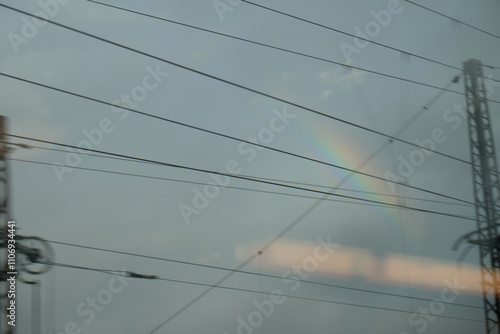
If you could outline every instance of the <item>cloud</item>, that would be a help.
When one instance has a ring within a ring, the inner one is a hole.
[[[333,91],[330,89],[328,89],[321,92],[321,99],[325,99],[329,97],[333,94]]]

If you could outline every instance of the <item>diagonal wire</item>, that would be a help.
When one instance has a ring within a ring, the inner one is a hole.
[[[483,64],[483,66],[491,69],[500,70],[500,67],[495,66],[491,65],[487,65]]]
[[[450,196],[442,194],[418,187],[412,186],[402,182],[387,179],[383,177],[363,172],[335,164],[304,156],[294,153],[264,145],[247,140],[242,139],[199,127],[148,113],[104,101],[68,91],[46,85],[29,80],[10,75],[0,72],[0,75],[43,87],[92,101],[134,112],[134,113],[171,123],[225,138],[255,146],[261,147],[270,150],[298,158],[321,164],[346,171],[369,177],[394,184],[395,184],[455,200],[465,203],[470,202]],[[342,120],[348,124],[379,134],[393,140],[409,144],[420,148],[426,151],[432,152],[469,165],[473,164],[468,161],[440,152],[432,150],[426,147],[392,136],[349,122]],[[32,140],[53,144],[52,142],[33,139]],[[19,138],[29,139],[28,137],[16,136]],[[87,150],[97,152],[97,150]],[[11,137],[17,137],[13,135]]]
[[[237,291],[260,294],[270,294],[271,292],[266,291],[262,292],[257,290],[210,284],[191,281],[185,281],[160,277],[153,275],[144,275],[132,272],[120,272],[115,270],[97,269],[88,267],[71,265],[59,263],[54,263],[48,262],[46,264],[67,268],[91,271],[113,275],[133,278],[144,279],[157,280],[182,284],[201,286],[221,289],[233,291]],[[375,309],[400,313],[411,314],[415,312],[409,311],[394,308],[375,306],[346,302],[335,301],[315,298],[284,294],[280,294],[281,297],[303,300],[327,303],[348,306],[372,309]],[[435,315],[438,317],[452,319],[482,323],[483,320],[468,318],[450,316],[440,315]],[[156,332],[158,328],[152,330],[150,333]]]
[[[205,186],[207,183],[169,178],[147,175],[114,171],[110,170],[84,167],[71,167],[72,169],[96,172],[111,174],[116,175],[136,177],[173,182],[200,185]],[[473,204],[465,204],[455,203],[426,199],[407,197],[402,197],[395,195],[371,192],[342,188],[336,188],[336,190],[351,192],[356,192],[396,198],[411,199],[421,201],[451,205],[469,207],[473,207]],[[268,194],[302,198],[313,199],[321,199],[319,197],[288,193],[255,189],[231,186],[223,186],[223,188]],[[354,201],[340,200],[332,198],[327,198],[325,200],[334,202],[387,208],[387,205],[383,204],[373,204]],[[299,184],[323,188],[328,188],[328,186],[322,186],[304,183],[289,181],[247,176],[244,177],[259,179],[295,184]],[[53,166],[53,164],[46,162],[27,160],[22,159],[8,158],[8,160],[40,165]]]
[[[258,90],[241,85],[191,68],[144,52],[82,31],[59,23],[54,22],[6,5],[0,3],[0,6],[44,20],[53,24],[67,29],[105,42],[152,58],[193,72],[225,83],[248,91],[256,94],[270,98],[307,111],[348,125],[404,143],[414,147],[417,147],[425,151],[432,152],[466,164],[471,164],[471,162],[440,152],[432,150],[426,147],[382,133],[373,129],[330,115],[318,111],[277,97]],[[65,93],[108,105],[131,111],[159,119],[167,120],[167,119],[157,116],[153,116],[149,114],[132,109],[99,100],[46,85],[4,73],[0,74],[7,77]],[[462,95],[465,94],[431,85],[424,84],[424,85]],[[356,69],[360,68],[349,65],[341,64],[340,65]],[[169,120],[167,121],[185,126],[185,124]],[[500,101],[486,100],[491,102],[500,103]],[[405,80],[405,81],[417,83],[411,80]],[[195,128],[193,125],[189,127]],[[229,136],[224,137],[229,138]]]
[[[94,0],[84,0],[92,3],[126,12],[132,13],[137,15],[178,25],[233,39],[289,53],[321,61],[339,65],[345,65],[338,62],[323,58],[287,49],[264,43],[212,30],[181,22],[150,14],[131,9]],[[395,51],[424,60],[450,68],[461,71],[461,68],[444,63],[396,48],[375,41],[351,34],[341,30],[319,24],[315,22],[303,19],[271,8],[247,1],[245,1],[246,3],[281,14],[334,31],[335,32],[342,34],[380,46]],[[492,78],[485,77],[486,79],[498,82],[500,81]],[[401,76],[397,78],[404,80]],[[490,68],[495,68],[490,66],[486,66]]]
[[[282,11],[250,1],[244,0],[240,0],[243,2],[253,6],[257,7],[291,18],[335,32],[358,39],[372,44],[408,55],[430,62],[444,66],[452,69],[461,70],[460,68],[441,62],[419,55],[406,51],[400,49],[359,36],[322,24]],[[91,0],[87,0],[87,1],[95,2]]]
[[[48,19],[1,3],[0,6],[50,23],[63,28],[112,45],[143,55],[156,60],[164,62],[169,64],[192,72],[242,89],[260,95],[310,111],[330,118],[333,117],[305,107],[285,100],[246,86],[200,71],[178,63],[156,56],[122,44],[86,32]],[[383,76],[394,79],[401,80],[427,87],[437,89],[444,89],[438,86],[417,81],[403,78],[351,65],[338,62],[334,62],[338,65],[366,72]],[[464,93],[456,92],[458,91],[449,90],[450,92],[461,95],[465,95]],[[486,99],[487,101],[500,104],[500,101]]]
[[[246,0],[241,0],[241,1],[250,5],[288,17],[316,26],[332,31],[360,40],[385,48],[405,54],[410,56],[453,69],[462,71],[462,69],[458,67],[423,56],[394,47],[359,36],[322,24],[282,11],[250,1]],[[490,79],[494,81],[500,82],[500,80]],[[96,2],[97,1],[91,0],[86,1]]]
[[[403,0],[413,5],[438,15],[459,23],[470,28],[496,38],[500,40],[500,36],[496,35],[485,30],[472,25],[465,22],[452,17],[439,12],[435,10],[429,8],[422,5],[409,0]]]
[[[234,271],[234,269],[211,265],[196,263],[185,261],[140,254],[97,247],[88,246],[65,242],[50,240],[44,240],[50,243],[72,247],[97,251],[143,258],[160,261],[192,266],[216,270],[229,271]],[[309,284],[355,291],[360,292],[384,295],[401,298],[413,299],[428,302],[434,301],[433,300],[424,298],[404,295],[392,293],[376,291],[367,289],[356,288],[339,285],[307,280],[299,278],[287,277],[288,280]],[[238,270],[237,273],[249,275],[260,276],[276,279],[282,279],[282,276],[248,271],[242,270]],[[442,301],[446,304],[450,304],[457,306],[471,308],[482,309],[482,306],[476,306],[452,302],[446,302]]]
[[[91,151],[112,156],[126,158],[153,164],[174,168],[202,173],[214,174],[263,184],[297,190],[321,194],[327,196],[333,196],[362,201],[369,203],[380,204],[398,208],[408,208],[412,210],[457,218],[465,220],[475,220],[474,218],[448,213],[441,212],[414,207],[411,207],[394,203],[390,203],[344,195],[324,191],[301,187],[258,179],[227,173],[214,171],[193,167],[186,166],[154,160],[116,153],[84,148],[71,145],[38,139],[28,137],[9,134],[3,134],[6,136],[22,139],[32,140],[49,144],[81,150]]]
[[[320,199],[319,199],[288,225],[269,241],[263,245],[259,252],[251,256],[236,269],[238,270],[242,268],[252,261],[255,257],[261,254],[292,229],[317,208],[329,195],[325,195]],[[152,331],[148,332],[148,334],[152,334],[172,320],[210,292],[214,288],[211,287],[195,298],[160,324]],[[403,132],[425,111],[436,102],[439,96],[435,96],[430,102],[425,105],[406,123],[396,132],[396,136]],[[356,169],[359,170],[365,166],[383,150],[383,149],[391,143],[387,142],[363,161]],[[340,187],[353,177],[353,172],[342,179],[338,184],[331,188],[331,192],[335,190],[335,188]],[[235,270],[221,279],[219,284],[223,282],[234,274]],[[451,81],[454,82],[455,78]]]
[[[337,187],[335,190],[373,195],[396,198],[450,205],[474,207],[474,203],[472,202],[456,203],[445,201],[408,196],[401,196],[392,194],[369,191],[347,188]],[[78,167],[70,167],[75,169],[124,175],[151,178],[161,180],[193,184],[202,185],[206,185],[206,183],[184,180],[182,180],[144,175],[118,172],[109,170]],[[308,183],[288,180],[241,174],[240,175],[250,178],[265,180],[289,184],[293,184],[311,187],[330,189],[331,186]],[[139,163],[144,164],[151,164],[136,160],[83,152],[79,152],[80,155],[122,161]],[[69,152],[61,149],[44,147],[35,145],[28,145],[28,148],[33,148],[63,153],[67,153]],[[45,165],[54,166],[54,163],[49,163],[37,161],[9,158],[9,160]],[[224,188],[255,191],[261,191],[252,189],[228,186],[224,186]],[[266,193],[270,193],[288,195],[294,195],[296,194],[290,194],[262,191]],[[317,198],[308,196],[296,195],[296,196],[307,198]]]
[[[406,196],[402,196],[391,194],[355,189],[337,187],[335,190],[388,197],[403,199],[408,199],[417,201],[428,202],[450,205],[474,207],[474,202],[455,203],[418,197]],[[123,173],[109,170],[78,167],[70,167],[76,169],[116,174],[117,174],[151,178],[168,181],[205,185],[206,183],[158,177],[147,175],[143,175],[127,173]],[[283,183],[296,184],[304,186],[327,189],[332,187],[318,184],[279,179],[252,175],[239,174],[249,178]],[[145,164],[151,164],[136,160],[91,153],[85,152],[80,152],[77,154],[93,157],[100,158]],[[61,149],[32,145],[21,144],[25,148],[29,149],[33,148],[67,154],[69,152]],[[45,162],[19,159],[9,158],[9,160],[16,161],[26,162],[51,166],[55,164]],[[428,111],[432,101],[436,99],[437,95],[423,107],[421,107]],[[224,188],[247,190],[254,190],[245,188],[225,186]],[[303,196],[299,197],[312,198],[316,197]],[[414,122],[417,119],[413,119],[408,122]],[[11,145],[16,145],[16,143],[7,143]],[[268,192],[272,194],[276,192]]]

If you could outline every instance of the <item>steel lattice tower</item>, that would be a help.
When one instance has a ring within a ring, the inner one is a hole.
[[[500,186],[492,131],[487,101],[487,92],[485,86],[481,62],[474,59],[464,62],[464,75],[466,102],[469,129],[473,184],[476,209],[477,230],[474,234],[476,239],[469,242],[479,245],[481,272],[481,281],[483,292],[486,326],[487,333],[500,333],[499,321],[500,317],[500,303],[499,299],[500,287],[500,251],[499,247],[500,209]]]

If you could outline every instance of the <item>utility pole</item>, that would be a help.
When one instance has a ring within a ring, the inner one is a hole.
[[[7,246],[7,238],[8,222],[10,218],[9,191],[9,182],[7,156],[9,147],[5,137],[7,126],[7,118],[1,115],[0,116],[0,197],[0,233]],[[1,260],[2,269],[0,273],[1,278],[0,285],[0,298],[1,310],[0,314],[2,318],[0,322],[2,325],[1,329],[3,333],[10,334],[14,334],[15,327],[8,325],[7,313],[9,284],[7,281],[7,272],[12,271],[8,269],[8,256],[7,248],[6,246]]]
[[[500,209],[500,185],[492,131],[487,101],[487,92],[485,86],[481,61],[472,59],[464,63],[464,75],[466,102],[470,140],[470,145],[473,183],[475,199],[477,230],[473,233],[475,236],[474,240],[469,239],[470,243],[478,245],[479,249],[485,316],[487,334],[500,332],[499,322],[500,318],[500,251],[499,247]]]

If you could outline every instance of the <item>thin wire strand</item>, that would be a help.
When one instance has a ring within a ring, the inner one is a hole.
[[[460,203],[456,203],[445,201],[408,196],[400,196],[393,194],[384,193],[354,189],[340,187],[336,187],[333,189],[340,191],[350,192],[373,195],[388,197],[399,199],[406,199],[418,201],[435,203],[458,206],[469,207],[475,207],[474,202]],[[103,169],[78,167],[70,167],[74,169],[91,171],[115,174],[120,175],[141,177],[176,182],[200,185],[206,185],[206,183],[186,180],[182,180],[169,178],[138,174],[121,172]],[[332,186],[322,185],[317,184],[265,177],[251,175],[239,174],[245,177],[290,184],[327,189],[332,189]],[[142,164],[155,165],[153,164],[129,159],[83,152],[79,152],[80,155],[122,161],[138,163]],[[245,190],[276,194],[291,195],[301,197],[318,199],[314,197],[299,195],[264,191],[240,187],[224,186],[224,188],[240,190]],[[9,160],[43,165],[54,166],[52,163],[21,159],[9,158]],[[34,145],[30,145],[30,148],[45,150],[63,153],[67,153],[69,152],[61,149],[43,147]],[[350,204],[355,202],[346,202]]]
[[[54,142],[9,134],[5,134],[5,136],[13,137],[22,139],[33,140],[49,144],[81,150],[90,151],[113,156],[127,158],[151,163],[164,166],[169,167],[203,173],[213,174],[259,183],[286,188],[303,191],[316,193],[328,196],[332,196],[362,201],[369,203],[381,204],[397,208],[406,208],[420,212],[430,213],[439,215],[448,216],[465,220],[476,220],[471,217],[466,217],[464,216],[413,207],[392,203],[388,203],[374,200],[361,198],[312,189],[286,184],[245,177],[238,175],[214,171],[193,167],[186,166],[154,160],[115,153],[78,147],[71,145]],[[441,195],[453,199],[463,201],[446,195]]]
[[[140,254],[130,252],[120,251],[102,248],[51,240],[44,240],[50,243],[79,248],[117,254],[130,256],[149,259],[192,266],[224,271],[235,271],[229,268],[185,261],[159,257]],[[410,296],[392,293],[383,292],[366,289],[356,288],[333,284],[329,284],[320,282],[297,278],[290,277],[286,280],[296,281],[309,284],[355,291],[360,292],[384,295],[401,298],[418,300],[426,302],[430,302],[433,300],[424,298]],[[282,280],[282,276],[275,275],[241,270],[237,270],[236,273],[265,277]],[[443,302],[446,304],[470,308],[480,309],[484,308],[481,306],[476,306],[465,304],[448,302]],[[262,258],[262,253],[258,255]]]
[[[151,179],[174,182],[191,184],[202,185],[206,185],[206,183],[192,181],[182,180],[160,177],[145,175],[131,173],[127,173],[108,170],[90,168],[82,167],[71,167],[74,169],[89,171],[106,173],[125,176],[139,177],[144,178]],[[321,199],[318,197],[310,196],[288,193],[284,193],[272,191],[268,191],[248,188],[229,186],[224,186],[224,188],[261,193],[277,195],[294,197],[312,199]],[[387,208],[387,205],[377,204],[364,203],[327,198],[326,201],[341,203],[360,205],[375,207]],[[30,163],[34,164],[47,165],[51,165],[50,163],[35,161],[26,160],[20,159],[8,159],[14,161]],[[466,205],[464,204],[456,204],[452,203],[452,205]]]
[[[339,166],[330,164],[316,159],[310,158],[257,143],[227,135],[214,131],[184,123],[163,117],[151,114],[135,109],[122,106],[69,91],[50,86],[26,79],[0,72],[0,75],[16,80],[77,97],[99,103],[129,111],[144,116],[149,117],[167,122],[192,129],[229,139],[281,153],[290,155],[315,162],[330,165],[328,166],[339,168]],[[338,117],[325,114],[318,111],[276,98],[279,101],[304,110],[319,114],[333,120],[371,133],[385,137],[391,140],[400,142],[423,150],[438,155],[472,166],[471,162],[442,152],[436,151],[409,141],[398,138],[352,122],[347,121]],[[266,96],[272,98],[271,96]]]
[[[245,0],[241,1],[250,5],[288,17],[300,21],[316,26],[332,31],[370,43],[394,51],[403,53],[407,55],[440,65],[453,69],[460,70],[460,68],[441,62],[432,59],[413,53],[396,48],[391,46],[352,34],[345,31],[321,24],[301,17],[260,4]],[[95,2],[91,0],[87,1]]]
[[[263,245],[259,251],[262,253],[270,247],[282,237],[288,233],[292,229],[296,226],[306,217],[318,207],[328,195],[324,195],[321,199],[319,199],[294,220],[283,229],[269,241]],[[165,325],[187,309],[210,292],[214,288],[210,288],[189,302],[183,307],[163,322],[153,331],[148,334],[150,334]],[[380,153],[388,143],[384,143],[379,149],[375,151],[360,164],[356,169],[361,169]],[[420,111],[401,128],[396,134],[403,132],[405,128],[410,126],[419,115]],[[342,179],[335,187],[339,187],[349,180],[354,174],[352,173]],[[256,255],[252,255],[247,260],[243,262],[239,268],[246,266],[246,264],[253,260]],[[222,278],[219,282],[222,282],[234,274],[234,271]],[[437,100],[439,96],[437,96],[428,104],[432,104]],[[429,110],[425,105],[422,110]],[[456,80],[453,78],[452,82]]]
[[[383,177],[363,172],[324,161],[308,157],[272,147],[242,139],[192,125],[180,122],[134,109],[125,107],[97,99],[65,90],[49,86],[39,83],[0,72],[1,75],[14,79],[71,95],[95,102],[127,110],[145,116],[171,123],[224,138],[259,147],[276,152],[317,163],[351,172],[383,181],[422,191],[440,196],[444,196],[451,199],[457,199],[417,187],[401,182],[387,179]],[[422,150],[430,152],[470,165],[475,166],[471,162],[440,152],[432,150],[426,147],[389,135],[349,122],[342,120],[340,121],[345,123],[388,138],[391,140],[400,142],[417,147]],[[467,203],[466,201],[460,200],[459,201]]]
[[[203,130],[229,139],[250,144],[295,157],[332,167],[356,174],[399,185],[435,195],[458,201],[467,204],[471,204],[471,202],[441,193],[418,187],[409,185],[403,182],[387,179],[383,177],[363,172],[360,171],[360,168],[354,169],[311,158],[297,154],[263,145],[253,143],[233,137],[208,130]],[[10,134],[6,134],[6,136],[22,139],[30,140],[53,145],[91,152],[95,152],[123,158],[136,160],[146,162],[150,161],[147,159],[140,159],[135,157],[131,157],[114,153],[100,151],[95,149],[91,149],[83,148],[67,144],[58,143],[40,139]],[[153,164],[157,164],[160,162],[152,161]]]
[[[64,28],[84,35],[113,45],[149,57],[181,68],[212,79],[228,84],[253,93],[267,97],[327,118],[394,140],[405,143],[411,146],[417,147],[425,151],[434,153],[467,164],[471,164],[471,162],[437,151],[432,150],[424,146],[408,141],[393,137],[370,128],[330,115],[318,111],[277,97],[240,84],[235,83],[191,68],[147,53],[85,32],[23,11],[3,4],[0,4],[2,6],[15,11],[38,18]],[[43,87],[87,99],[144,115],[151,116],[151,115],[134,109],[128,108],[85,96],[32,81],[4,73],[0,73],[0,75]],[[436,86],[430,85],[432,87],[462,95],[466,94]],[[369,70],[359,68],[350,65],[338,63],[339,65],[365,71]],[[182,123],[155,116],[155,118],[162,119],[180,125]],[[486,100],[500,104],[500,101]],[[416,83],[415,81],[405,79],[405,81]],[[224,137],[229,138],[229,136]]]
[[[228,139],[255,146],[309,161],[350,172],[406,187],[437,195],[467,203],[469,202],[418,187],[412,186],[402,182],[387,179],[383,177],[363,172],[331,163],[275,148],[246,140],[224,134],[214,131],[169,119],[159,116],[143,112],[138,110],[117,105],[75,93],[27,80],[0,72],[0,74],[11,78],[40,86],[46,88],[58,91],[92,101],[134,112],[135,113],[182,126]],[[423,150],[435,153],[472,166],[471,162],[436,151],[434,151],[426,147],[385,134],[379,133],[377,131],[360,126],[356,124],[355,126],[386,137],[393,140],[415,146]],[[81,149],[77,147],[66,145],[66,147]],[[342,120],[342,122],[349,123],[353,125],[355,124]],[[37,140],[41,142],[51,143],[52,142]],[[98,152],[97,150],[84,150]],[[27,137],[17,137],[26,139]]]
[[[375,306],[353,303],[328,300],[309,297],[305,297],[286,294],[281,294],[280,296],[294,299],[335,304],[354,307],[373,309],[409,314],[415,313],[413,311],[409,311],[392,308]],[[267,295],[273,293],[270,291],[266,291],[262,292],[257,290],[247,289],[227,286],[223,286],[216,284],[212,284],[181,280],[158,277],[148,279],[157,280],[188,285],[193,285],[214,288],[225,290],[235,291],[259,294],[265,294]],[[56,263],[49,263],[55,266],[66,268],[91,271],[108,274],[116,276],[131,277],[125,273],[113,270],[101,269],[96,269],[87,267]],[[481,323],[485,321],[482,320],[459,317],[440,315],[435,315],[436,317]],[[158,327],[148,333],[150,334],[155,332],[160,328]],[[134,277],[138,279],[142,277]]]
[[[301,108],[308,111],[321,114],[327,117],[331,116],[319,112],[282,99],[249,87],[197,70],[189,67],[139,50],[83,31],[36,15],[1,3],[0,6],[47,22],[63,28],[103,42],[143,55],[156,60],[161,61],[194,73],[237,87],[241,89],[279,101]],[[410,82],[419,85],[442,90],[443,88],[437,86],[403,78],[351,65],[338,62],[334,62],[338,65],[366,72],[384,76],[390,78]],[[449,90],[450,92],[461,95],[465,95],[464,93],[456,92],[458,91]],[[487,101],[500,104],[500,101],[485,99]]]
[[[386,137],[393,140],[399,141],[426,151],[438,154],[463,163],[471,164],[471,162],[437,151],[432,150],[426,147],[385,134],[367,127],[362,126],[331,115],[326,114],[310,108],[285,100],[263,92],[199,71],[144,52],[85,32],[32,14],[23,11],[0,3],[0,6],[38,18],[64,28],[84,35],[145,56],[170,64],[209,78],[267,97],[287,104],[331,119],[376,134]],[[147,116],[152,116],[152,115],[133,109],[112,104],[96,99],[91,98],[78,94],[39,83],[4,73],[0,73],[1,75],[43,87],[94,101],[127,110]],[[449,89],[430,85],[434,88],[462,95],[466,95]],[[338,65],[366,71],[368,70],[345,64],[338,63]],[[187,125],[156,116],[155,118],[162,119],[180,125]],[[486,101],[500,103],[500,101],[488,100]],[[415,81],[405,79],[405,81],[416,83]],[[227,138],[230,136],[224,136]]]
[[[207,183],[192,181],[169,178],[139,174],[114,171],[112,170],[101,169],[82,167],[70,167],[73,169],[96,172],[111,174],[115,175],[135,177],[150,179],[173,182],[199,185],[203,186]],[[322,199],[319,197],[296,194],[271,191],[231,186],[224,186],[222,188],[260,193],[310,199]],[[387,205],[379,204],[374,204],[336,199],[332,198],[327,198],[323,200],[334,202],[375,207],[387,208]],[[40,165],[53,166],[52,163],[20,159],[10,158],[7,160]],[[389,196],[399,198],[398,196],[394,195],[382,194],[370,192],[336,188],[338,190],[371,194],[375,194],[379,196]],[[473,207],[472,205],[446,202],[442,202],[444,204],[468,207]],[[415,200],[419,200],[434,203],[442,203],[439,201],[412,198]],[[304,184],[302,183],[287,181],[280,181],[282,182],[286,182],[294,184]],[[327,186],[319,186],[317,187],[328,188]],[[256,178],[261,179],[267,180],[267,178]],[[408,197],[403,197],[406,199],[411,199]]]
[[[453,69],[462,71],[462,69],[458,67],[426,57],[394,47],[359,36],[328,26],[288,13],[266,6],[249,1],[245,0],[241,0],[241,1],[253,6],[291,18],[300,21],[316,26],[348,36],[352,37],[358,40],[364,41],[393,51],[400,52],[407,55],[446,67]],[[499,80],[492,79],[493,81],[500,82]],[[96,2],[97,1],[91,0],[86,1]]]
[[[291,102],[260,91],[202,72],[144,52],[85,32],[38,16],[0,3],[0,6],[28,15],[35,17],[64,28],[84,35],[125,49],[184,69],[225,83],[287,104],[299,108],[331,119],[378,135],[416,147],[425,151],[434,153],[466,164],[471,164],[471,162],[437,151],[432,150],[426,147],[379,132],[370,128],[359,125],[331,115],[326,114],[310,108]],[[61,92],[119,108],[166,121],[180,125],[187,126],[187,125],[160,117],[156,116],[133,109],[124,107],[75,93],[53,87],[15,76],[4,73],[0,73],[0,75]],[[466,94],[460,93],[455,91],[435,86],[431,87],[462,95]],[[200,128],[196,129],[214,134],[216,133]],[[359,69],[353,66],[338,63],[339,65]],[[500,103],[500,101],[486,100],[491,102]],[[224,137],[242,141],[229,136]],[[410,79],[405,81],[416,83]],[[188,127],[195,128],[193,125]],[[272,149],[266,146],[267,149]]]
[[[25,11],[4,4],[0,4],[1,6],[19,13],[33,17],[47,22],[68,30],[115,46],[133,52],[143,55],[156,60],[164,62],[169,64],[215,80],[229,84],[242,89],[268,97],[268,94],[256,90],[212,75],[168,60],[139,50],[104,38],[54,21],[47,19]],[[391,75],[354,66],[338,62],[330,61],[338,65],[371,73],[388,77],[394,79],[413,82],[413,83],[437,89],[442,89],[440,87],[410,80]],[[462,95],[465,94],[451,90],[450,92]]]
[[[491,69],[500,70],[500,67],[489,65],[487,65],[483,64],[483,66]]]
[[[150,14],[131,9],[94,0],[84,0],[86,1],[110,8],[116,9],[122,11],[131,13],[149,18],[166,22],[217,35],[233,39],[239,40],[244,42],[262,46],[306,57],[313,59],[336,64],[340,64],[337,62],[308,54],[302,53],[268,44],[216,31],[181,22]],[[335,32],[361,40],[395,51],[424,60],[450,68],[461,71],[461,68],[444,63],[396,48],[368,39],[337,29],[318,24],[314,22],[302,19],[300,20],[317,25],[323,28],[326,28]],[[246,3],[268,10],[274,11],[281,14],[286,14],[285,13],[271,9],[271,8],[260,5],[247,1],[245,1]],[[286,15],[298,19],[300,18],[287,14]]]
[[[429,8],[422,5],[409,0],[403,0],[413,5],[421,8],[425,10],[433,13],[459,23],[473,29],[481,32],[490,36],[500,39],[500,36],[496,35],[485,30],[472,25],[465,22],[439,12],[435,10]]]

